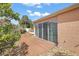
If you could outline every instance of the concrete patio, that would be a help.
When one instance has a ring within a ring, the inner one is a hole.
[[[50,49],[55,46],[55,44],[46,40],[44,40],[32,35],[33,34],[26,33],[22,35],[21,38],[20,42],[22,43],[26,43],[24,44],[28,45],[28,47],[27,51],[28,51],[27,55],[31,55],[32,56],[41,54],[46,52]]]

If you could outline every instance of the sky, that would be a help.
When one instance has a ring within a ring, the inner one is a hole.
[[[72,5],[71,3],[13,3],[11,7],[13,11],[18,12],[20,15],[20,19],[23,15],[27,15],[29,18],[30,19],[33,21],[46,16],[52,14],[50,13],[54,13],[58,11],[68,7]],[[18,22],[13,20],[12,23],[13,23],[17,24]]]

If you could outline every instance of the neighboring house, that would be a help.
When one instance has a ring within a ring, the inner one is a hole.
[[[79,4],[75,4],[69,7],[64,9],[52,14],[40,19],[39,19],[35,21],[34,20],[35,31],[35,35],[39,37],[40,38],[50,41],[56,43],[58,47],[62,47],[70,50],[75,52],[79,54]]]

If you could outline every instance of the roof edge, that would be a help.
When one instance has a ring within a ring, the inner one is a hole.
[[[33,23],[38,23],[44,20],[45,19],[51,18],[61,14],[71,10],[75,9],[79,7],[79,3],[77,3],[68,7],[58,11],[47,16],[41,18],[37,20],[33,21]]]

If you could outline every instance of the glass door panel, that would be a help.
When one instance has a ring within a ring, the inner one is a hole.
[[[38,36],[38,26],[39,25],[35,24],[35,35]]]
[[[57,42],[57,23],[51,22],[49,22],[49,41],[56,42]]]
[[[44,22],[46,23],[43,23],[43,39],[49,40],[48,39],[48,22]]]
[[[42,38],[42,24],[37,25],[39,26],[39,38]]]

